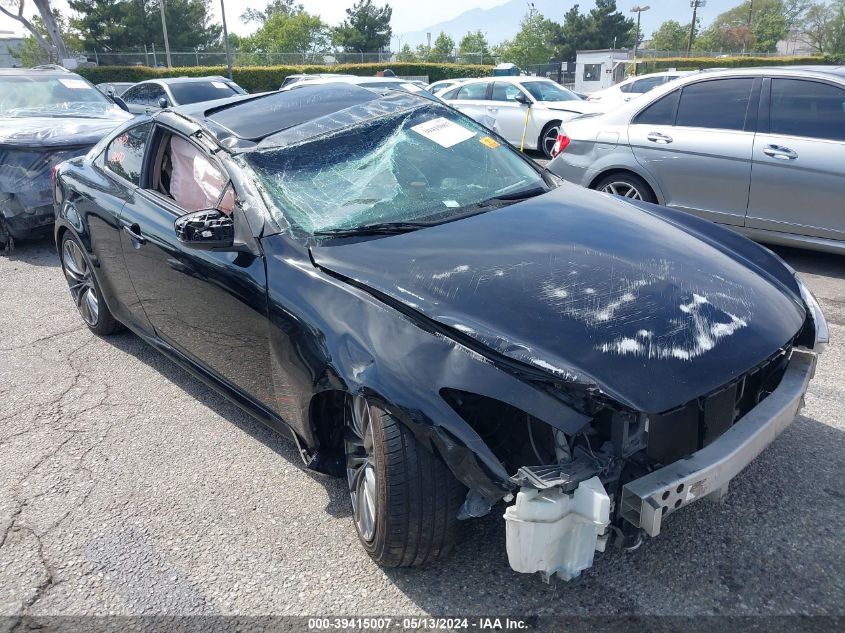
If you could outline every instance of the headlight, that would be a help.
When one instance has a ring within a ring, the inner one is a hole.
[[[818,302],[799,274],[795,272],[795,278],[798,284],[802,298],[812,317],[815,328],[815,338],[814,351],[821,352],[825,346],[829,343],[829,328],[820,306]]]

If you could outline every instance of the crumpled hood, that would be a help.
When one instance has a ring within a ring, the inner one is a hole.
[[[75,146],[94,145],[109,132],[133,116],[115,106],[96,117],[0,117],[0,146],[11,148],[43,149],[64,146]]]
[[[797,334],[807,316],[799,298],[771,278],[763,276],[738,255],[723,250],[670,223],[621,200],[571,185],[565,185],[548,194],[463,220],[403,234],[343,244],[336,242],[311,249],[316,264],[386,295],[504,355],[569,381],[593,385],[625,404],[649,413],[664,412],[720,387],[768,358]]]
[[[581,100],[568,100],[570,101],[552,102],[541,102],[533,107],[540,106],[550,110],[559,111],[576,112],[580,114],[603,112],[605,108],[598,104]]]

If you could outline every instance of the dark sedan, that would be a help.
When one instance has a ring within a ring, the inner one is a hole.
[[[62,69],[45,68],[18,70],[0,70],[0,251],[11,250],[15,240],[40,235],[49,235],[54,218],[50,178],[53,167],[65,160],[85,153],[106,134],[131,117],[80,76]]]
[[[246,94],[246,91],[233,81],[219,76],[207,77],[181,77],[142,81],[129,88],[120,96],[133,114],[148,114],[163,108],[212,101]]]
[[[346,84],[326,84],[143,115],[115,132],[86,157],[60,166],[55,189],[58,218],[55,237],[72,297],[89,329],[104,336],[126,326],[271,427],[294,438],[307,468],[347,478],[360,542],[382,566],[420,565],[451,550],[459,520],[483,516],[500,500],[507,502],[507,550],[514,570],[573,578],[612,537],[633,548],[644,534],[656,537],[667,515],[700,498],[718,494],[796,415],[828,332],[823,315],[799,277],[772,253],[733,233],[682,213],[561,184],[485,129],[444,104],[403,92],[380,93]]]

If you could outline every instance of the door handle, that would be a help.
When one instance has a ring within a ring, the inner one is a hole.
[[[771,144],[766,146],[763,150],[763,153],[778,160],[792,160],[797,159],[798,155],[795,151],[789,148]]]
[[[673,140],[671,136],[658,132],[651,132],[646,137],[649,141],[660,144],[670,144]]]
[[[135,223],[131,225],[123,225],[123,231],[128,235],[130,239],[139,244],[145,244],[148,239],[142,236],[140,226],[136,223]]]
[[[487,106],[487,110],[490,112],[498,112],[498,107],[492,106]]]

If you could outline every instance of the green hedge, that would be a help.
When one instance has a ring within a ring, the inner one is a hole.
[[[832,55],[830,56],[795,57],[746,57],[742,56],[722,58],[702,57],[694,57],[660,58],[641,61],[637,63],[637,74],[663,71],[672,68],[680,70],[696,70],[702,68],[734,68],[789,65],[839,65],[845,63],[845,55]]]
[[[277,90],[287,75],[306,73],[343,73],[364,76],[372,76],[388,67],[398,76],[428,76],[431,82],[449,78],[490,76],[493,66],[425,63],[394,63],[382,62],[366,64],[347,64],[327,66],[254,66],[233,68],[233,80],[250,92]],[[142,66],[96,66],[79,68],[77,72],[93,83],[126,82],[136,82],[149,79],[184,76],[192,77],[212,75],[226,75],[226,68],[222,66],[184,67],[167,69]]]

